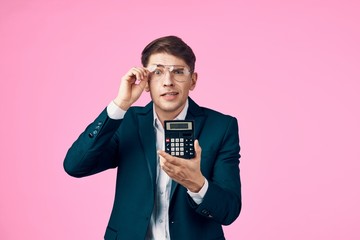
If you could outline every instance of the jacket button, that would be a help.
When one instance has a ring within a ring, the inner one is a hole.
[[[209,215],[209,211],[205,209],[204,208],[201,212],[205,215]]]
[[[87,135],[91,138],[93,138],[94,137],[93,133],[90,133]]]

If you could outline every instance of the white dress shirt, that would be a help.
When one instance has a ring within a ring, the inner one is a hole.
[[[159,156],[157,156],[157,167],[156,190],[154,208],[151,217],[147,233],[146,239],[153,240],[165,240],[170,239],[169,230],[169,225],[168,212],[170,201],[170,195],[171,191],[172,179],[161,169],[159,160]],[[157,150],[164,150],[165,146],[164,137],[164,128],[159,120],[154,108],[153,107],[154,123],[153,121],[154,130],[156,134],[156,146]],[[108,116],[113,119],[122,119],[126,112],[120,108],[112,101],[108,106],[107,109]],[[188,193],[197,204],[201,203],[206,192],[208,187],[208,183],[205,178],[205,183],[201,190],[197,193],[194,193],[188,190]],[[181,112],[174,120],[184,120],[186,116],[189,104],[188,99],[184,108]]]

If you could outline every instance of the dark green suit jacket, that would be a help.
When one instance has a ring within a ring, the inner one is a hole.
[[[106,240],[124,239],[131,240],[145,239],[146,234],[154,204],[156,184],[156,167],[157,162],[156,147],[156,139],[153,124],[153,102],[144,107],[131,107],[127,112],[122,120],[113,120],[109,118],[105,109],[86,129],[73,144],[69,150],[64,161],[64,167],[67,173],[75,177],[82,177],[94,174],[110,168],[117,168],[116,193],[112,212],[105,235]],[[222,114],[209,109],[200,107],[189,98],[189,106],[186,119],[195,120],[195,137],[199,142],[202,149],[201,168],[202,174],[207,178],[209,185],[207,192],[201,204],[197,205],[187,193],[187,189],[173,181],[171,192],[169,212],[169,220],[170,236],[172,240],[197,240],[224,239],[222,225],[231,224],[239,215],[241,208],[241,188],[239,170],[240,151],[237,120],[233,117]]]

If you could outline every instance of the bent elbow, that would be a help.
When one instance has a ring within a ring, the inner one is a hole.
[[[222,225],[223,225],[227,226],[231,224],[237,219],[240,214],[242,206],[242,204],[241,200],[238,200],[237,206],[234,211],[230,212],[227,217],[226,217],[222,223]]]
[[[84,176],[78,171],[78,170],[73,163],[66,158],[65,159],[63,163],[63,167],[66,173],[71,176],[73,177],[80,178]]]

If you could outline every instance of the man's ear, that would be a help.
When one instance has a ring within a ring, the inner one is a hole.
[[[148,92],[150,91],[149,82],[150,81],[147,81],[144,89],[147,93]]]
[[[191,83],[190,90],[194,90],[196,86],[198,75],[198,73],[194,72],[192,75],[191,79]]]

